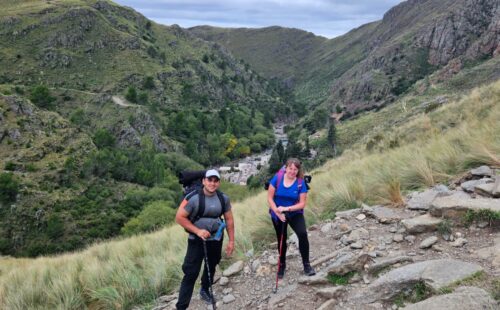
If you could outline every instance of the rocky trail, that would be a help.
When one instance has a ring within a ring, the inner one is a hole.
[[[415,192],[406,197],[406,206],[401,208],[364,205],[360,208],[336,213],[335,219],[308,227],[311,250],[311,261],[317,272],[316,276],[304,277],[296,236],[289,237],[290,246],[287,255],[287,269],[284,279],[279,282],[278,292],[274,293],[277,258],[276,243],[270,245],[266,251],[245,261],[238,261],[222,272],[216,274],[213,288],[219,309],[400,309],[499,309],[500,287],[500,201],[500,175],[488,167],[483,166],[471,171],[447,186],[440,185],[422,192]],[[175,309],[176,294],[159,298],[154,310]],[[205,304],[199,297],[196,289],[189,309],[211,309],[211,305]],[[469,225],[463,225],[466,218],[473,222]]]

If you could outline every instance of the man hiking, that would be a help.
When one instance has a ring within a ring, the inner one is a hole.
[[[229,239],[226,249],[226,253],[229,257],[234,249],[234,222],[229,197],[218,190],[220,183],[220,175],[215,169],[207,170],[202,181],[203,188],[188,194],[179,206],[176,216],[176,222],[180,225],[189,233],[187,251],[182,268],[184,275],[180,287],[178,301],[176,305],[176,309],[187,309],[191,299],[195,283],[200,271],[201,265],[205,259],[204,270],[202,276],[200,294],[201,299],[208,303],[215,304],[211,288],[216,267],[220,261],[223,241],[223,233],[220,228],[225,227],[220,216],[224,217]]]

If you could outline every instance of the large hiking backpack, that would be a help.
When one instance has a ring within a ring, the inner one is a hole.
[[[183,188],[183,198],[188,200],[196,194],[199,194],[199,206],[196,214],[191,214],[190,217],[191,222],[194,223],[203,216],[205,209],[205,197],[203,189],[202,180],[206,174],[206,170],[186,170],[182,171],[178,174],[179,182]],[[224,213],[226,209],[226,205],[225,200],[221,191],[217,190],[216,193],[220,201],[222,208],[222,213]],[[222,214],[216,217],[220,218]]]
[[[202,180],[205,176],[206,170],[185,170],[178,173],[179,184],[181,184],[183,188],[183,199],[187,195],[192,192],[200,189],[203,187]]]

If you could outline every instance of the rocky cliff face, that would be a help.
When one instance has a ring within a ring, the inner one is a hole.
[[[500,47],[499,26],[500,13],[498,1],[491,0],[443,1],[415,0],[405,2],[393,8],[386,13],[374,32],[375,36],[367,44],[370,50],[367,58],[345,73],[332,84],[329,100],[332,104],[340,104],[346,107],[348,111],[353,112],[385,105],[407,89],[417,80],[443,68],[452,74],[459,72],[463,62],[480,61],[497,56]],[[455,70],[450,71],[447,65],[452,66]]]
[[[189,30],[207,40],[213,40],[230,49],[232,53],[248,62],[262,74],[268,78],[278,77],[283,84],[293,87],[296,97],[313,107],[324,101],[334,110],[337,105],[345,108],[349,114],[384,106],[409,89],[415,82],[436,72],[436,81],[448,80],[465,68],[473,66],[497,56],[499,52],[500,14],[498,0],[411,0],[403,2],[389,10],[380,21],[364,25],[340,37],[329,40],[317,37],[300,36],[291,29],[281,28],[249,30],[245,29],[226,29],[198,27]]]

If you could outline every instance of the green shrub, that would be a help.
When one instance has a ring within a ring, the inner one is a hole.
[[[47,234],[51,239],[55,239],[60,237],[63,235],[64,231],[64,222],[56,215],[51,215],[48,220],[47,222],[47,226],[46,230]]]
[[[19,86],[15,86],[14,89],[14,91],[18,94],[22,94],[20,95],[24,94],[24,90],[23,88]]]
[[[5,167],[4,169],[8,171],[15,171],[17,167],[17,165],[13,162],[9,161],[5,163]]]
[[[483,209],[476,211],[472,210],[468,210],[464,216],[463,219],[464,223],[466,226],[470,226],[473,222],[482,222],[480,221],[488,222],[490,226],[494,223],[500,221],[500,212],[487,209]]]
[[[144,79],[143,84],[143,88],[148,89],[153,89],[155,86],[154,82],[154,78],[151,76],[146,76]]]
[[[333,284],[336,285],[346,285],[348,284],[350,279],[356,274],[356,271],[351,271],[344,275],[333,274],[329,274],[327,277],[328,281]]]
[[[30,100],[36,105],[39,107],[47,109],[51,109],[54,107],[53,102],[54,102],[56,98],[52,96],[49,90],[46,86],[40,85],[35,87],[32,91],[30,96]]]
[[[86,116],[84,110],[80,109],[75,110],[70,116],[70,120],[73,124],[80,125],[89,125],[90,123],[89,119]]]
[[[450,234],[451,232],[451,227],[452,225],[450,220],[446,219],[444,220],[438,224],[438,231],[441,235]]]
[[[133,103],[137,103],[138,97],[136,89],[133,87],[128,87],[127,92],[125,96],[125,98],[129,101]]]
[[[104,128],[102,128],[97,130],[93,137],[93,140],[96,146],[99,148],[111,147],[115,145],[115,139],[113,135],[112,135],[110,131]]]
[[[19,183],[16,178],[12,173],[3,173],[1,174],[0,175],[0,201],[5,203],[14,202],[16,199],[17,194],[19,190]]]
[[[137,217],[133,218],[127,222],[121,230],[123,235],[129,235],[152,231],[160,228],[165,225],[173,222],[175,218],[176,210],[174,207],[172,202],[166,201],[156,201],[147,205],[141,213]]]
[[[36,172],[38,170],[36,166],[32,163],[30,163],[25,166],[25,170],[29,172]]]
[[[405,303],[416,303],[421,301],[429,297],[432,293],[431,289],[426,286],[424,282],[418,282],[408,290],[400,293],[395,299],[394,302],[398,307],[403,307]]]
[[[145,92],[140,92],[138,96],[137,97],[137,102],[140,104],[147,104],[148,102],[148,94]]]
[[[202,60],[203,62],[208,64],[210,60],[208,55],[206,54],[204,54],[202,58]]]

